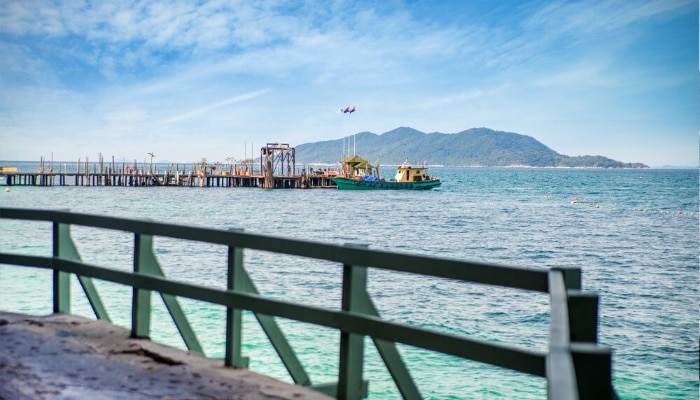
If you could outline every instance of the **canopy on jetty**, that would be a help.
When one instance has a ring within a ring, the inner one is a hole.
[[[375,167],[366,160],[359,156],[355,155],[347,158],[342,162],[343,175],[351,177],[355,176],[374,175],[372,172]]]

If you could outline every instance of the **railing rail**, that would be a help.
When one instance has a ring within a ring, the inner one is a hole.
[[[422,256],[399,254],[353,245],[337,245],[279,238],[233,230],[228,231],[57,211],[0,208],[0,218],[51,222],[53,226],[53,257],[0,253],[0,264],[4,264],[52,269],[54,276],[54,312],[70,312],[70,274],[76,275],[98,319],[110,319],[93,283],[92,278],[133,287],[131,336],[148,337],[150,330],[150,297],[152,292],[160,294],[187,347],[193,351],[203,351],[176,298],[183,297],[227,307],[225,366],[246,367],[248,362],[241,352],[241,311],[252,311],[296,384],[312,387],[342,399],[360,399],[367,395],[367,382],[363,380],[364,337],[371,338],[403,397],[409,399],[422,397],[396,347],[397,342],[547,378],[549,399],[571,399],[616,398],[611,382],[611,349],[597,345],[598,295],[580,292],[580,269],[544,270],[499,266]],[[551,300],[550,343],[546,353],[382,320],[366,289],[366,272],[369,267],[547,293]],[[342,302],[339,311],[267,298],[259,294],[243,265],[243,249],[259,250],[334,262],[343,267]],[[159,236],[228,246],[228,278],[226,290],[167,280],[152,249],[153,236]],[[314,385],[275,321],[275,316],[336,329],[341,331],[338,384]],[[75,225],[134,233],[134,272],[119,271],[82,262],[70,235],[70,228]]]

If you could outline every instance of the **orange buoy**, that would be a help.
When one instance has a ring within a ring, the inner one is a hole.
[[[8,188],[7,187],[4,191],[7,193],[11,192],[12,191]]]

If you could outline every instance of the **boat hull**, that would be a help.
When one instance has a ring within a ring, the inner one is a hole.
[[[347,178],[338,177],[330,179],[337,185],[339,190],[428,190],[442,185],[439,179],[435,179],[426,181],[412,182],[382,181],[366,181]]]

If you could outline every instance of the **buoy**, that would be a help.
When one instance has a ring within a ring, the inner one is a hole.
[[[600,206],[596,204],[595,208],[600,208]]]
[[[679,209],[677,212],[678,215],[681,215],[682,213],[681,209],[680,211]]]
[[[8,188],[7,187],[4,191],[7,193],[11,192],[12,191]]]

